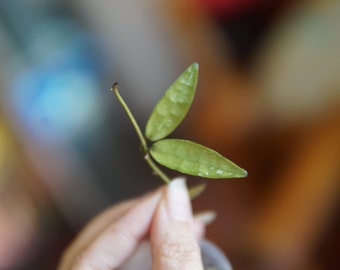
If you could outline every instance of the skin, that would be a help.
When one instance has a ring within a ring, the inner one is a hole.
[[[188,194],[184,179],[176,178],[168,185],[142,197],[123,202],[105,211],[89,223],[65,252],[57,270],[110,270],[120,268],[133,255],[140,243],[149,238],[151,249],[153,270],[173,270],[178,269],[203,270],[202,262],[198,243],[198,239],[203,236],[206,220],[200,218],[195,220],[192,213],[191,203]]]

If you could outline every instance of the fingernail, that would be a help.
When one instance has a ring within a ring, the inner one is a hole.
[[[192,222],[193,218],[192,213],[191,204],[188,193],[187,187],[185,182],[185,178],[177,178],[173,180],[168,186],[166,190],[166,205],[169,219],[174,221],[187,222]]]
[[[194,219],[196,223],[197,222],[201,223],[206,226],[210,224],[214,221],[215,221],[216,217],[217,217],[217,213],[214,211],[203,211],[205,212],[201,212],[194,215]]]

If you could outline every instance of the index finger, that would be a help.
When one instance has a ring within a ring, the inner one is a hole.
[[[127,210],[127,211],[124,215],[114,222],[106,227],[101,231],[80,250],[70,256],[66,255],[67,259],[65,258],[58,269],[60,270],[83,270],[91,269],[112,270],[122,265],[132,254],[140,242],[146,235],[150,226],[151,220],[161,195],[161,191],[160,190],[144,198]]]

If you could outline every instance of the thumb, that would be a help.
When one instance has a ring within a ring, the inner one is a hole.
[[[155,214],[151,230],[151,245],[154,270],[173,270],[178,269],[203,270],[202,260],[197,238],[194,231],[194,224],[190,200],[189,197],[184,178],[177,178],[170,183],[165,190],[163,197],[159,203],[158,207]]]

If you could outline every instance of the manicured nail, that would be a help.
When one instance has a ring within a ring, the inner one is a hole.
[[[187,222],[192,222],[193,220],[191,205],[190,199],[188,193],[187,187],[185,182],[185,178],[177,178],[173,180],[168,186],[166,192],[166,205],[169,218],[174,221]]]
[[[197,222],[201,223],[206,226],[210,224],[214,221],[215,221],[216,217],[217,217],[217,213],[214,211],[203,211],[205,212],[201,212],[194,215],[194,221]]]

